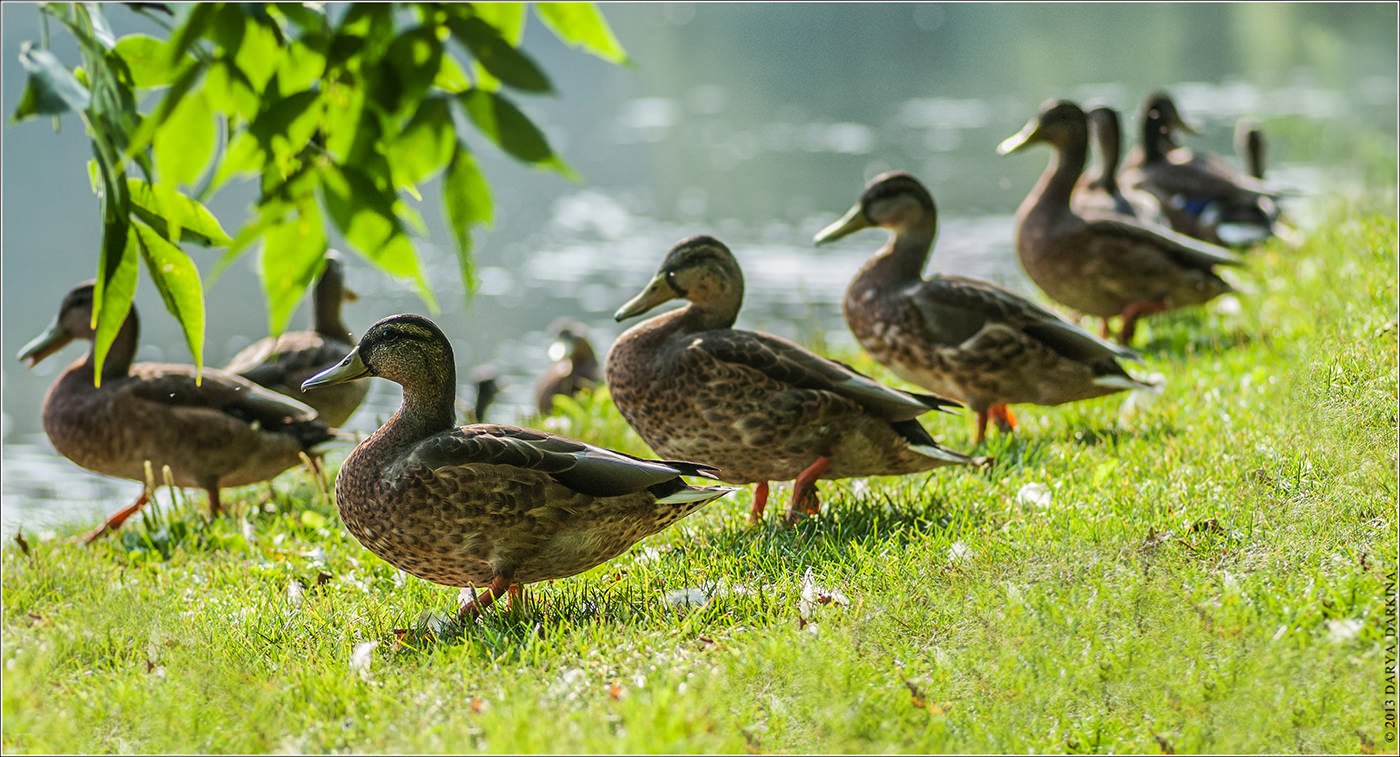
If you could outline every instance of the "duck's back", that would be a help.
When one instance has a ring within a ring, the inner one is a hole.
[[[366,382],[350,382],[310,392],[301,391],[303,382],[344,358],[354,348],[352,343],[313,331],[286,332],[276,338],[265,338],[243,348],[224,369],[242,376],[260,385],[298,400],[316,409],[321,420],[331,426],[339,427],[349,418],[363,401],[369,389]]]

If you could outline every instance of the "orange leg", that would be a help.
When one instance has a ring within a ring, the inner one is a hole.
[[[1167,304],[1165,300],[1157,300],[1133,303],[1126,307],[1122,314],[1122,324],[1119,335],[1119,343],[1129,345],[1135,333],[1135,326],[1137,319],[1143,316],[1161,312],[1167,309]]]
[[[108,531],[120,528],[123,523],[149,501],[149,492],[144,490],[134,503],[118,511],[111,516],[100,526],[80,538],[81,543],[90,543],[103,535]]]
[[[507,608],[513,610],[518,608],[524,610],[526,600],[523,587],[519,584],[509,584],[507,592]]]
[[[485,593],[476,595],[474,599],[466,603],[459,609],[458,618],[459,622],[463,623],[476,618],[493,603],[496,598],[508,593],[511,585],[503,576],[495,575],[489,584]]]
[[[830,457],[820,456],[797,476],[794,482],[792,498],[787,511],[786,519],[789,524],[795,523],[800,512],[810,515],[816,515],[819,511],[819,502],[816,497],[815,482],[818,478],[830,466]]]
[[[1011,432],[1016,428],[1017,424],[1016,418],[1007,405],[996,405],[989,408],[988,412],[991,418],[1002,432]]]
[[[753,495],[753,501],[750,514],[750,523],[756,523],[761,522],[765,510],[769,492],[769,482],[763,481],[758,483],[755,487]]]

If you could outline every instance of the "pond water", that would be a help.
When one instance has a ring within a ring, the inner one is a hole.
[[[515,98],[584,179],[577,184],[515,164],[470,132],[495,194],[496,225],[475,235],[481,287],[469,303],[463,295],[434,183],[423,195],[430,238],[419,246],[442,309],[435,317],[453,340],[464,398],[471,369],[489,361],[507,381],[492,420],[515,421],[530,413],[533,377],[544,367],[548,323],[565,313],[587,322],[600,353],[622,329],[609,315],[647,281],[672,243],[695,233],[711,233],[733,248],[747,275],[747,299],[739,325],[842,347],[853,346],[838,305],[846,281],[883,239],[873,231],[816,251],[809,239],[855,201],[865,180],[884,169],[908,169],[929,187],[939,205],[941,230],[930,268],[988,279],[1039,299],[1014,258],[1012,213],[1049,158],[1048,149],[1000,159],[993,147],[1018,129],[1045,98],[1102,99],[1124,111],[1125,129],[1135,134],[1137,104],[1149,89],[1166,87],[1205,133],[1189,144],[1230,155],[1233,122],[1245,114],[1261,122],[1269,139],[1269,178],[1303,191],[1289,210],[1306,230],[1324,201],[1375,176],[1393,180],[1396,169],[1396,6],[1379,4],[764,4],[742,5],[672,3],[601,6],[636,67],[612,66],[562,45],[532,17],[525,46],[551,76],[559,96]],[[31,372],[12,356],[53,317],[64,291],[94,270],[101,225],[83,166],[90,152],[80,124],[68,117],[59,135],[38,121],[3,128],[3,446],[0,529],[5,537],[71,520],[93,521],[136,497],[140,485],[93,475],[55,454],[41,430],[38,411],[47,385],[81,350],[73,346]],[[207,287],[207,362],[218,366],[267,329],[252,253]],[[346,307],[345,321],[358,333],[384,314],[427,311],[406,283],[387,279],[352,256],[347,279],[362,299]],[[37,9],[8,3],[3,6],[3,105],[7,120],[22,90],[21,41],[38,39]],[[188,361],[178,329],[146,281],[136,299],[144,318],[139,360]],[[398,403],[398,388],[376,381],[368,402],[346,427],[367,432]],[[210,205],[231,230],[244,221],[253,190],[239,185],[216,197]],[[117,33],[155,32],[146,22],[113,5],[107,13]],[[55,29],[54,50],[65,61],[77,60],[73,46]],[[219,254],[193,251],[206,275]],[[307,323],[304,306],[292,328]]]

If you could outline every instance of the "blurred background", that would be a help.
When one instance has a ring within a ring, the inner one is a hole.
[[[636,66],[620,68],[561,45],[532,15],[524,45],[552,79],[558,96],[514,98],[584,179],[578,184],[518,164],[469,133],[495,197],[495,226],[474,235],[481,287],[469,302],[463,293],[434,181],[419,205],[431,232],[418,246],[442,309],[434,317],[454,341],[461,397],[471,400],[470,373],[486,362],[500,370],[505,386],[490,420],[515,423],[532,413],[531,386],[546,363],[546,328],[555,317],[568,314],[588,324],[600,356],[627,324],[613,324],[611,313],[646,283],[671,245],[690,234],[711,233],[733,249],[746,274],[747,296],[739,325],[837,349],[855,348],[838,306],[846,282],[884,237],[871,231],[817,251],[810,237],[854,203],[865,181],[885,169],[907,169],[928,185],[940,208],[940,235],[928,269],[980,277],[1043,300],[1018,267],[1012,247],[1013,213],[1051,156],[1047,148],[999,159],[994,145],[1020,128],[1044,99],[1103,100],[1124,112],[1125,150],[1137,140],[1139,102],[1150,89],[1165,88],[1204,133],[1185,143],[1234,158],[1231,133],[1241,115],[1261,122],[1268,140],[1268,178],[1303,192],[1286,209],[1306,232],[1324,203],[1368,185],[1395,186],[1397,167],[1397,7],[1393,4],[599,4]],[[48,383],[83,350],[74,345],[30,372],[13,355],[56,314],[59,300],[74,283],[94,275],[101,224],[84,165],[91,151],[78,120],[69,115],[56,135],[46,119],[8,125],[23,87],[20,43],[40,38],[34,5],[3,4],[3,175],[0,282],[3,298],[3,459],[0,529],[5,537],[68,520],[93,520],[135,499],[141,485],[88,473],[55,453],[42,433],[39,408]],[[207,287],[206,364],[218,367],[268,330],[254,252]],[[376,319],[397,312],[428,313],[407,282],[390,280],[351,255],[347,282],[362,298],[345,307],[345,321],[358,335]],[[149,281],[142,281],[136,303],[143,315],[139,360],[190,362],[182,337]],[[367,433],[397,407],[398,387],[377,380],[366,403],[346,426]],[[231,233],[245,222],[255,188],[243,183],[222,191],[209,205]],[[164,34],[122,7],[107,12],[116,33]],[[55,28],[53,51],[70,66],[79,59],[72,41]],[[192,250],[206,276],[221,253]],[[290,328],[308,328],[309,309],[301,307]]]

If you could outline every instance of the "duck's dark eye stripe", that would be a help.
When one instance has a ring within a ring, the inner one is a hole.
[[[668,271],[666,274],[666,280],[668,284],[679,296],[684,297],[687,295],[687,290],[678,284],[674,271]]]

